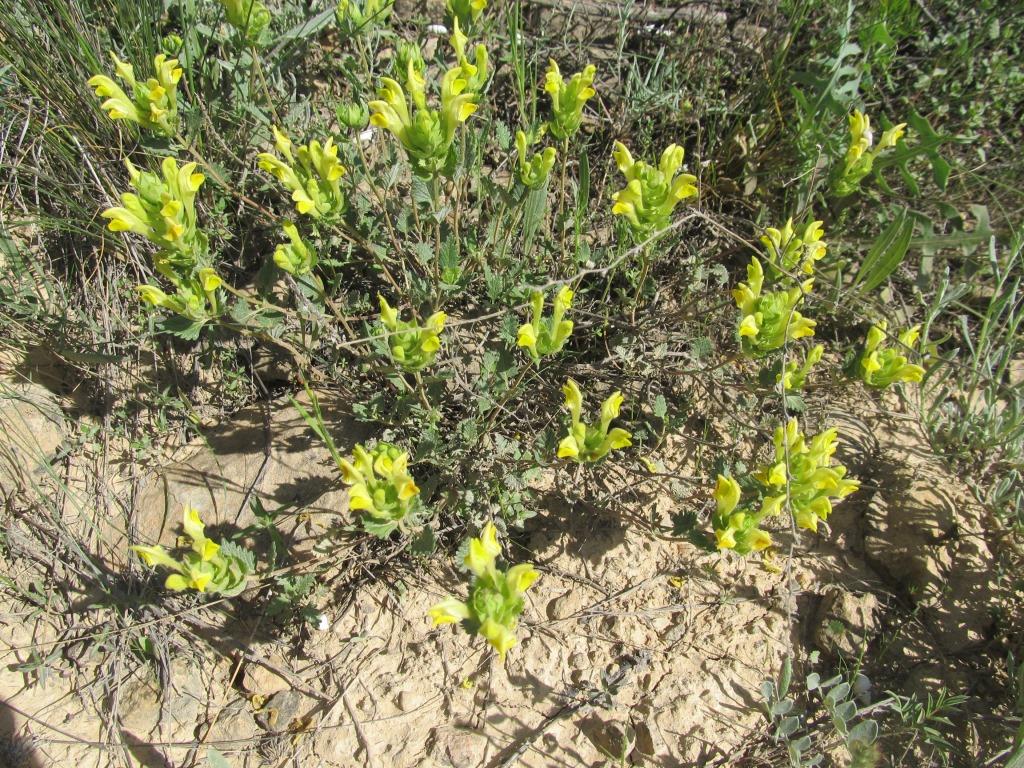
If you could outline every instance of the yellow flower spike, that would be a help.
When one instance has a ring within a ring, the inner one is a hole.
[[[166,551],[162,546],[157,545],[153,546],[132,546],[131,550],[137,553],[147,566],[153,567],[158,565],[174,569],[180,568],[178,564]]]
[[[199,277],[204,291],[211,294],[223,285],[223,279],[211,268],[204,268],[199,270]]]
[[[718,549],[734,549],[737,543],[735,537],[735,532],[730,529],[716,529],[715,532]]]
[[[116,76],[129,86],[130,96],[108,76],[97,75],[89,79],[87,84],[96,90],[96,95],[106,100],[100,105],[111,119],[134,122],[144,128],[158,132],[166,136],[172,136],[176,133],[178,124],[176,87],[183,71],[177,67],[177,60],[169,59],[163,54],[157,55],[154,60],[155,78],[150,78],[144,83],[138,83],[132,66],[111,53]]]
[[[517,339],[517,346],[521,347],[525,347],[529,349],[535,349],[537,342],[537,335],[532,324],[526,323],[518,328]]]
[[[567,84],[564,79],[556,62],[551,58],[546,74],[544,90],[549,94],[551,101],[551,118],[546,125],[556,139],[567,140],[577,133],[582,122],[583,109],[586,102],[595,95],[595,90],[591,87],[596,73],[595,65],[588,65],[580,72],[573,75]]]
[[[628,148],[622,142],[615,141],[613,147],[613,157],[620,172],[628,177],[632,168],[636,164]]]
[[[835,168],[832,174],[832,189],[839,196],[847,196],[858,190],[862,180],[871,172],[875,159],[882,153],[893,148],[904,135],[906,124],[902,123],[884,131],[877,146],[874,146],[874,137],[869,117],[856,109],[849,117],[850,142],[842,165]]]
[[[560,441],[557,451],[557,458],[578,458],[580,454],[579,446],[574,436],[570,435]]]
[[[170,574],[165,581],[165,588],[174,591],[185,591],[192,585],[181,574]]]
[[[565,406],[571,415],[572,423],[576,424],[580,422],[582,407],[582,394],[577,384],[573,379],[569,379],[561,389],[565,398]]]
[[[194,541],[199,541],[205,538],[204,533],[205,527],[200,518],[197,510],[192,507],[185,507],[183,510],[183,524],[184,530],[187,536]]]
[[[612,420],[618,417],[624,398],[620,391],[616,391],[605,400],[602,405],[601,412],[601,426],[606,429]]]
[[[536,582],[540,575],[530,564],[519,564],[512,567],[507,571],[506,576],[507,582],[514,593],[524,593]]]
[[[755,315],[748,315],[742,319],[738,332],[740,336],[753,337],[757,336],[759,329],[759,325]]]
[[[634,160],[627,147],[620,142],[616,142],[613,153],[616,164],[626,180],[626,186],[612,195],[612,213],[626,218],[635,237],[641,238],[668,227],[674,207],[682,200],[697,194],[696,177],[679,173],[684,157],[684,149],[676,144],[669,145],[663,152],[657,166]]]
[[[168,295],[158,287],[150,285],[140,285],[135,288],[139,294],[140,299],[144,302],[156,307],[164,306],[168,301]]]
[[[919,336],[920,326],[914,326],[897,335],[897,344],[890,346],[883,346],[887,326],[885,321],[881,321],[869,329],[859,361],[859,366],[862,380],[870,387],[881,389],[898,382],[921,382],[926,370],[920,365],[909,363],[905,352],[916,344]]]
[[[365,512],[359,518],[364,530],[380,538],[386,538],[395,530],[408,531],[418,522],[420,490],[408,470],[409,455],[389,443],[379,443],[370,451],[358,444],[354,447],[352,460],[339,459],[343,482],[349,486],[349,510],[353,512]]]
[[[213,559],[220,550],[222,546],[208,539],[203,539],[195,548],[196,552],[200,555],[202,561],[207,562]]]
[[[202,592],[214,592],[227,597],[231,597],[243,591],[254,566],[253,556],[235,545],[222,545],[205,537],[204,527],[196,510],[186,506],[183,510],[183,526],[186,534],[192,541],[191,550],[185,553],[180,561],[174,559],[160,546],[145,547],[133,545],[132,550],[139,554],[148,566],[163,566],[173,572],[164,580],[165,588],[177,591],[192,589]]]
[[[772,540],[770,535],[766,532],[760,529],[756,529],[751,532],[750,541],[751,549],[755,551],[761,551],[768,548],[772,545]]]
[[[498,653],[501,660],[503,660],[508,650],[514,646],[517,641],[515,635],[507,628],[503,625],[489,618],[481,624],[479,634],[487,640]]]
[[[268,152],[261,153],[257,156],[259,167],[273,176],[288,191],[298,213],[320,219],[334,220],[344,212],[347,203],[338,181],[346,170],[336,160],[337,148],[329,138],[322,146],[318,140],[313,140],[292,152],[293,145],[289,137],[274,125],[272,129],[276,150],[282,155],[283,160]]]
[[[618,416],[623,399],[620,392],[614,392],[603,403],[599,422],[592,425],[585,424],[581,421],[582,411],[582,394],[574,380],[569,379],[562,389],[565,399],[565,406],[570,415],[570,424],[567,435],[560,441],[557,454],[559,458],[572,458],[579,462],[592,463],[602,460],[610,451],[631,446],[631,435],[626,430],[619,428],[609,430],[610,422]]]
[[[713,494],[716,504],[716,513],[723,516],[730,514],[735,509],[739,502],[741,493],[739,485],[735,479],[719,474],[717,477],[716,487]]]
[[[432,620],[434,626],[437,626],[450,623],[457,623],[470,618],[471,614],[469,607],[463,602],[453,598],[448,598],[429,609],[428,615]]]

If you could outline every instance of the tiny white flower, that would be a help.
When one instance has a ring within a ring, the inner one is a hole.
[[[325,614],[320,614],[317,626],[318,631],[324,631],[328,630],[330,626],[330,622],[328,618]]]
[[[372,140],[375,132],[373,127],[369,127],[361,132],[358,137],[362,144],[369,144]]]
[[[427,27],[427,33],[437,35],[448,35],[448,30],[446,26],[442,24],[432,24]]]

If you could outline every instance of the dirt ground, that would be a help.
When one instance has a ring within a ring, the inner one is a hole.
[[[334,587],[317,594],[319,625],[276,629],[258,608],[265,581],[231,603],[180,598],[160,612],[136,611],[130,627],[169,641],[168,658],[145,664],[121,642],[128,630],[69,580],[65,594],[5,606],[0,621],[0,698],[11,767],[130,764],[162,768],[204,764],[211,745],[233,766],[600,766],[630,738],[632,763],[665,766],[730,765],[755,748],[765,730],[758,686],[776,674],[791,646],[799,669],[832,673],[838,655],[855,660],[870,646],[891,689],[975,691],[972,654],[990,627],[994,579],[983,517],[967,489],[930,454],[915,419],[893,394],[834,410],[842,441],[839,457],[862,482],[861,490],[838,506],[828,528],[792,543],[780,521],[771,563],[705,552],[691,544],[654,536],[611,504],[575,497],[569,470],[553,467],[538,484],[540,507],[519,536],[510,560],[534,562],[543,575],[529,594],[518,643],[502,664],[481,643],[450,627],[431,628],[425,609],[447,594],[465,594],[453,562],[444,554],[391,569],[377,568],[358,539],[336,534],[347,503],[326,454],[287,402],[247,412],[190,445],[166,449],[167,459],[144,471],[109,449],[106,476],[99,479],[61,453],[74,425],[61,415],[59,398],[40,386],[16,385],[0,407],[9,446],[0,464],[5,496],[16,506],[34,488],[55,500],[67,529],[81,532],[98,570],[113,579],[127,567],[126,533],[173,546],[182,503],[201,508],[211,530],[248,524],[253,494],[268,507],[293,504],[283,527],[300,570],[331,563]],[[677,504],[617,467],[599,478],[610,498],[667,519]],[[15,513],[4,532],[9,557],[2,572],[31,593],[25,579],[47,556],[29,550],[31,515]],[[668,474],[691,475],[685,435],[671,440],[654,459]],[[364,435],[338,404],[325,400],[329,423],[342,451]],[[61,605],[80,616],[73,632],[51,608]],[[698,488],[691,503],[699,510],[709,495]]]

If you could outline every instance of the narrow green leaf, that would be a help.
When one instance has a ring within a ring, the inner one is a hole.
[[[866,293],[874,290],[886,280],[905,258],[914,229],[914,221],[908,214],[907,209],[901,209],[886,229],[876,238],[856,275],[853,286],[860,286],[861,291]]]

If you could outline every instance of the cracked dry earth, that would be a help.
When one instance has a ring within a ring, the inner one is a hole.
[[[787,532],[777,532],[779,569],[703,551],[688,543],[655,538],[620,512],[569,495],[553,473],[545,478],[541,506],[508,554],[513,561],[531,560],[544,575],[529,593],[518,644],[501,664],[477,642],[450,627],[431,628],[425,609],[446,594],[464,594],[461,578],[445,555],[391,569],[372,564],[356,539],[324,553],[322,544],[345,511],[345,493],[336,483],[326,450],[313,441],[296,411],[285,404],[247,413],[176,453],[147,476],[115,484],[108,492],[134,499],[131,517],[108,516],[84,539],[110,574],[124,569],[128,524],[140,540],[174,544],[178,511],[186,501],[202,510],[211,527],[246,525],[252,493],[270,507],[293,504],[283,529],[301,568],[330,562],[336,588],[317,595],[324,628],[282,633],[256,611],[257,594],[196,609],[191,601],[150,625],[172,652],[161,679],[123,647],[114,670],[95,653],[55,655],[45,682],[35,673],[3,671],[0,695],[27,766],[138,764],[163,768],[203,764],[212,744],[237,768],[260,766],[598,766],[619,749],[624,731],[635,733],[632,759],[661,767],[726,764],[750,747],[764,727],[757,690],[792,646],[799,664],[816,648],[833,670],[835,657],[878,647],[906,690],[927,690],[943,681],[955,691],[970,688],[970,650],[986,637],[993,593],[982,515],[965,488],[930,454],[913,418],[889,395],[859,420],[865,403],[830,415],[843,437],[839,456],[864,487],[837,507],[829,530],[801,537],[787,565]],[[59,453],[62,426],[47,392],[35,390],[33,403],[7,399],[0,412],[14,438],[1,475],[11,499],[29,476],[42,485],[53,478],[38,467]],[[28,646],[68,637],[41,614],[10,605],[0,626],[6,664],[28,661]],[[611,472],[604,479],[610,496],[667,517],[675,503],[667,495],[638,499],[637,482]],[[8,572],[30,571],[28,515],[7,516]],[[325,402],[330,425],[343,451],[365,436],[337,403]],[[671,473],[690,474],[680,441],[656,457]],[[68,594],[69,604],[82,605],[88,595]],[[19,442],[43,447],[29,456]]]

